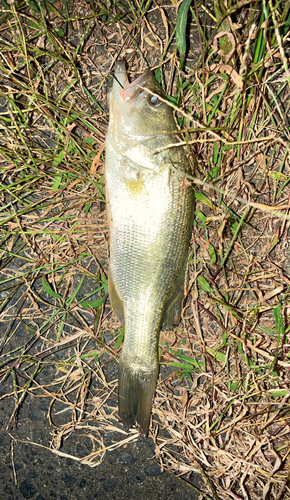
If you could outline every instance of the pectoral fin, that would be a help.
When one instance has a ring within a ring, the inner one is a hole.
[[[123,325],[124,323],[124,309],[123,302],[119,296],[116,290],[114,282],[111,275],[110,269],[109,268],[108,277],[108,287],[111,304],[115,314],[116,314],[119,320]]]

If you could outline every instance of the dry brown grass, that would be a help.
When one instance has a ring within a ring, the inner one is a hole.
[[[184,73],[181,69],[173,32],[176,21],[176,6],[159,3],[140,5],[127,2],[108,7],[98,2],[92,8],[81,1],[71,3],[10,3],[1,11],[1,144],[1,319],[4,330],[1,341],[1,384],[13,381],[13,391],[5,390],[0,401],[14,398],[14,410],[5,426],[11,431],[27,395],[44,396],[50,401],[49,417],[52,428],[52,452],[66,454],[61,447],[72,432],[90,435],[93,449],[89,456],[72,458],[97,467],[107,450],[139,438],[136,429],[126,434],[118,420],[116,405],[117,378],[109,367],[117,360],[123,333],[106,300],[107,292],[108,231],[104,212],[103,151],[107,121],[107,93],[110,86],[110,72],[119,56],[127,58],[130,76],[149,66],[154,67],[174,106],[194,168],[193,185],[196,192],[196,217],[190,251],[190,286],[181,325],[170,332],[162,332],[160,342],[162,367],[153,408],[149,437],[155,441],[157,459],[164,468],[185,477],[192,472],[199,472],[204,480],[204,498],[267,499],[290,498],[289,479],[289,292],[290,276],[288,240],[290,159],[289,154],[289,9],[271,2],[265,18],[254,2],[232,8],[232,54],[225,56],[218,43],[221,35],[208,26],[210,20],[203,7],[192,6],[191,29],[195,39],[187,55]],[[120,434],[120,441],[111,446],[105,443],[105,434],[113,429]],[[58,423],[58,418],[68,407],[71,413],[66,422]],[[42,372],[49,368],[51,373],[45,383]]]

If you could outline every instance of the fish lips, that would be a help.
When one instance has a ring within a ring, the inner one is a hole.
[[[118,93],[121,89],[126,87],[129,85],[129,81],[127,75],[125,61],[121,60],[120,60],[116,62],[114,74],[116,78],[113,83],[113,93]]]

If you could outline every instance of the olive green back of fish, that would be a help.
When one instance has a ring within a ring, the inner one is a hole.
[[[110,233],[110,257],[109,290],[113,308],[120,320],[125,323],[124,343],[119,364],[119,415],[128,428],[137,421],[147,435],[150,419],[152,398],[155,391],[158,372],[158,340],[163,321],[168,325],[180,316],[180,310],[184,294],[188,250],[192,219],[193,191],[186,181],[185,175],[188,165],[185,153],[179,147],[163,150],[164,146],[177,141],[174,136],[166,133],[175,127],[171,109],[166,103],[159,105],[160,113],[151,112],[150,93],[143,90],[135,96],[128,111],[122,99],[119,107],[115,101],[111,102],[110,125],[106,141],[106,192]],[[143,84],[147,89],[153,88],[156,94],[158,84],[148,72]],[[146,136],[141,136],[140,130],[145,130]],[[158,119],[161,112],[163,116],[163,122]]]

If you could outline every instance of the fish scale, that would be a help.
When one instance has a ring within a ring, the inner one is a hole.
[[[184,181],[188,163],[184,150],[180,147],[164,149],[167,145],[179,142],[174,133],[175,125],[171,107],[166,103],[155,99],[152,103],[152,93],[164,97],[163,91],[149,70],[129,85],[123,60],[116,64],[115,75],[124,88],[116,81],[110,97],[110,119],[106,142],[106,156],[105,175],[107,208],[110,236],[109,292],[113,308],[119,318],[125,325],[124,341],[119,364],[119,415],[127,428],[137,422],[147,435],[150,420],[152,399],[155,391],[158,372],[158,342],[160,330],[163,322],[170,326],[175,318],[179,320],[186,280],[186,266],[192,221],[193,189]],[[157,152],[162,147],[162,153]]]

